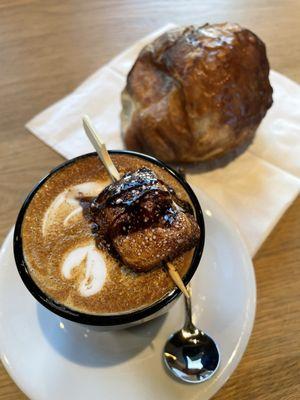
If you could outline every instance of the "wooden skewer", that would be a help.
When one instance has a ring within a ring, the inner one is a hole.
[[[190,296],[189,292],[187,288],[184,284],[181,277],[178,272],[176,268],[173,264],[167,262],[168,272],[173,281],[176,285],[188,299]]]
[[[112,161],[112,160],[106,148],[105,143],[101,140],[99,136],[96,132],[88,115],[83,116],[83,125],[86,133],[89,139],[97,152],[99,157],[104,165],[111,178],[114,182],[120,179],[120,175]]]
[[[86,133],[88,137],[95,149],[97,153],[113,182],[114,182],[120,179],[120,175],[115,166],[106,148],[105,144],[97,133],[92,124],[91,120],[87,114],[83,118],[83,125]],[[190,298],[190,295],[179,274],[174,265],[167,263],[168,271],[171,278],[176,285],[183,293],[187,298]]]

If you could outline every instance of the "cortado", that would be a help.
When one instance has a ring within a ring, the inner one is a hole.
[[[22,240],[24,257],[31,277],[41,290],[58,303],[82,313],[98,315],[113,314],[120,314],[140,309],[153,304],[175,287],[164,266],[170,260],[181,276],[185,275],[190,266],[195,245],[201,233],[193,216],[192,205],[187,193],[179,181],[163,168],[149,161],[134,155],[124,154],[115,154],[111,156],[122,178],[119,183],[112,184],[107,173],[98,157],[94,154],[78,159],[57,170],[38,189],[27,208],[22,225]]]

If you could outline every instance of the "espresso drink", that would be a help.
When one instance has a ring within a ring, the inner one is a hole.
[[[54,173],[38,190],[31,201],[26,211],[22,227],[23,252],[31,276],[40,289],[56,301],[70,308],[84,313],[100,315],[122,313],[142,308],[155,302],[175,287],[167,272],[160,267],[144,272],[136,272],[126,266],[106,246],[99,246],[95,232],[95,225],[88,216],[87,207],[111,182],[109,177],[98,157],[93,155],[78,160]],[[121,175],[143,168],[151,169],[159,179],[174,190],[177,198],[184,202],[190,202],[187,193],[177,180],[164,169],[148,161],[132,155],[113,155],[112,159]],[[185,275],[190,265],[193,254],[193,249],[182,254],[172,261],[181,276]]]

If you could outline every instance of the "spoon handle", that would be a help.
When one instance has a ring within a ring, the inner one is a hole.
[[[189,297],[184,296],[185,308],[186,311],[185,316],[185,321],[184,328],[189,331],[194,331],[195,329],[194,325],[192,321],[192,313],[191,294],[191,289],[190,284],[187,289],[189,292]]]

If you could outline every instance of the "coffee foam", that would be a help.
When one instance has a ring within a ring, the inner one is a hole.
[[[67,279],[71,279],[75,269],[79,268],[84,270],[84,276],[82,280],[82,274],[78,274],[80,282],[79,282],[78,290],[81,295],[85,297],[91,296],[99,292],[105,283],[106,275],[106,266],[105,259],[97,248],[93,242],[88,245],[82,246],[75,249],[66,254],[62,266],[62,275]]]
[[[96,196],[111,182],[100,160],[95,155],[77,161],[63,168],[51,176],[38,190],[31,201],[27,209],[22,226],[22,239],[24,256],[31,276],[42,291],[57,302],[74,310],[95,315],[117,314],[140,309],[146,305],[152,304],[164,296],[175,286],[166,272],[160,268],[144,273],[135,273],[123,266],[117,260],[104,250],[97,248],[89,223],[83,215],[79,198]],[[150,167],[165,182],[174,188],[179,197],[185,200],[189,199],[184,189],[168,172],[149,162],[132,156],[114,155],[113,160],[121,175],[127,172],[143,167]],[[181,276],[185,274],[190,264],[193,254],[193,250],[172,261]]]
[[[91,296],[99,292],[104,284],[106,276],[106,269],[105,260],[101,254],[100,250],[97,249],[93,240],[89,245],[83,245],[69,251],[63,257],[64,260],[61,266],[61,271],[64,278],[69,279],[73,278],[74,272],[76,270],[75,279],[78,292],[85,297]],[[42,224],[42,234],[45,237],[57,220],[62,220],[62,225],[65,227],[76,218],[82,218],[82,208],[80,204],[80,198],[87,197],[96,197],[110,182],[97,182],[87,182],[72,186],[66,189],[61,193],[57,195],[45,212]]]
[[[80,216],[82,213],[82,208],[79,202],[81,197],[94,197],[98,195],[110,182],[86,182],[78,185],[72,186],[65,190],[61,193],[54,199],[45,213],[42,224],[42,232],[43,236],[46,236],[54,222],[57,220],[58,216],[63,216],[63,225],[66,226],[76,217]]]

